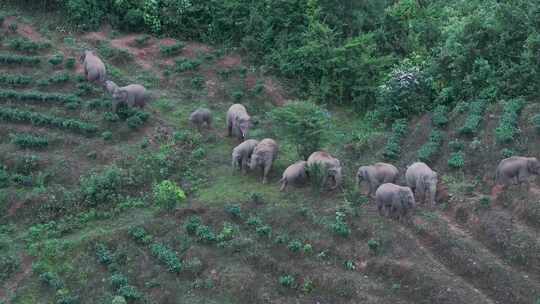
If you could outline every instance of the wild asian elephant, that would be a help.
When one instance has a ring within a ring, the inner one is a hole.
[[[501,160],[497,168],[496,175],[496,183],[499,185],[508,186],[512,184],[516,185],[524,183],[528,181],[530,175],[540,175],[540,163],[538,159],[534,157],[528,157],[514,156],[512,157]]]
[[[400,219],[406,217],[410,210],[416,207],[413,191],[408,187],[401,186],[391,183],[384,183],[378,187],[375,193],[377,207],[380,215]]]
[[[251,119],[246,109],[243,105],[239,104],[233,104],[229,109],[227,113],[226,121],[227,125],[227,136],[234,136],[241,141],[245,140],[247,137],[251,122]]]
[[[422,162],[416,162],[408,167],[405,175],[407,184],[413,191],[417,201],[426,202],[426,200],[432,205],[436,204],[435,199],[437,191],[438,177],[437,173],[424,163]]]
[[[103,85],[105,84],[106,76],[106,69],[104,64],[100,58],[92,51],[88,50],[84,50],[82,54],[79,59],[83,66],[84,73],[87,80],[97,82]]]
[[[307,178],[307,174],[306,170],[307,162],[305,161],[299,161],[287,167],[287,168],[283,173],[280,183],[281,184],[280,191],[284,191],[290,183],[299,184],[305,182]]]
[[[191,113],[189,119],[190,123],[194,125],[198,128],[200,129],[203,125],[205,125],[209,128],[211,127],[212,119],[212,114],[210,110],[206,108],[198,108],[198,109]]]
[[[259,142],[254,139],[250,139],[241,143],[233,149],[232,156],[232,164],[233,170],[239,168],[242,172],[246,173],[253,151]]]
[[[308,171],[313,170],[313,166],[317,165],[326,173],[323,177],[322,184],[325,187],[329,179],[334,183],[328,187],[333,190],[341,186],[342,180],[342,169],[339,159],[335,158],[328,153],[323,151],[317,151],[310,155],[307,161]]]
[[[143,85],[136,84],[132,84],[127,86],[121,87],[117,87],[113,92],[113,103],[112,108],[113,112],[117,112],[116,111],[118,104],[126,104],[131,107],[136,106],[140,108],[144,108],[146,104],[150,99],[150,95]]]
[[[372,165],[362,166],[358,169],[356,177],[358,187],[360,187],[362,181],[366,181],[369,186],[369,190],[368,195],[373,197],[375,194],[375,192],[380,185],[384,183],[395,183],[398,177],[399,172],[397,168],[391,164],[383,163],[379,162]]]
[[[263,184],[267,182],[267,178],[268,174],[272,167],[273,163],[277,157],[278,151],[278,144],[272,139],[267,138],[260,141],[256,146],[253,151],[250,162],[250,169],[254,171],[257,167],[261,167],[263,170]]]

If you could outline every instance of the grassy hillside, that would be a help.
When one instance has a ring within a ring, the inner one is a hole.
[[[514,188],[493,198],[493,176],[499,160],[510,155],[540,155],[536,116],[540,108],[534,100],[508,99],[493,103],[471,102],[437,108],[407,121],[391,120],[387,127],[372,115],[341,107],[329,106],[329,122],[324,149],[340,158],[346,178],[343,189],[323,194],[309,186],[279,192],[278,181],[284,169],[298,159],[293,143],[277,138],[281,151],[266,185],[254,171],[245,176],[230,169],[230,155],[237,141],[226,137],[225,112],[234,101],[244,103],[253,118],[252,138],[276,137],[266,113],[297,97],[292,83],[272,77],[241,52],[220,46],[139,34],[123,34],[105,26],[96,32],[73,33],[64,29],[58,15],[30,13],[9,6],[1,7],[3,15],[0,35],[0,303],[125,303],[234,303],[538,303],[540,299],[540,189],[535,181],[528,190]],[[358,166],[385,159],[394,163],[402,171],[414,160],[422,159],[438,171],[448,195],[435,207],[419,205],[409,224],[379,217],[373,202],[353,185]],[[102,89],[85,81],[77,59],[80,49],[94,48],[107,64],[109,77],[119,84],[142,83],[158,97],[143,111],[120,110],[119,116],[110,112],[110,99]],[[154,194],[155,184],[169,179],[185,191],[187,198],[173,212],[158,208]],[[214,127],[200,132],[188,125],[189,113],[201,105],[214,112]]]

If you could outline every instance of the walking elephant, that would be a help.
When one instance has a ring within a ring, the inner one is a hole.
[[[140,108],[144,108],[146,104],[150,99],[150,95],[148,91],[142,85],[136,84],[132,84],[127,86],[121,87],[116,87],[113,92],[112,96],[113,100],[112,108],[113,112],[117,112],[116,111],[118,104],[126,104],[131,107],[136,106]]]
[[[540,163],[538,159],[534,157],[528,157],[514,156],[512,157],[501,160],[497,168],[496,173],[496,184],[504,186],[508,186],[512,184],[516,185],[524,183],[528,181],[530,175],[540,175]]]
[[[392,183],[384,183],[378,187],[375,193],[377,207],[380,215],[398,219],[402,219],[408,215],[410,210],[416,207],[415,200],[411,188],[397,185]]]
[[[246,109],[243,105],[239,104],[233,104],[229,109],[227,113],[226,121],[227,125],[227,132],[228,136],[234,136],[241,141],[245,140],[247,137],[251,122],[251,119]]]
[[[254,139],[250,139],[241,143],[233,149],[232,156],[232,164],[233,170],[239,167],[241,171],[245,173],[247,170],[253,152],[255,148],[259,142]]]
[[[307,176],[306,168],[307,162],[305,161],[298,161],[287,168],[284,172],[280,181],[281,186],[279,191],[284,191],[288,185],[288,184],[293,183],[298,184],[306,182]]]
[[[362,186],[361,185],[362,181],[367,181],[369,188],[368,196],[374,197],[375,192],[380,185],[384,183],[395,183],[398,177],[399,172],[397,168],[390,164],[380,162],[372,165],[362,166],[358,169],[356,177],[358,187]]]
[[[308,171],[313,169],[314,166],[317,165],[326,173],[323,177],[322,183],[323,187],[327,185],[329,178],[334,184],[329,186],[332,191],[342,185],[342,168],[339,160],[335,158],[328,153],[323,151],[319,151],[311,154],[307,161]]]
[[[267,183],[267,178],[268,174],[272,167],[273,163],[277,157],[278,151],[278,146],[276,142],[271,139],[267,138],[260,141],[255,147],[252,154],[250,162],[250,169],[254,171],[257,167],[261,167],[263,170],[263,184]]]
[[[427,202],[432,205],[436,204],[435,199],[437,191],[438,177],[437,173],[424,163],[422,162],[416,162],[408,167],[405,175],[407,184],[413,191],[417,201],[422,202]]]
[[[105,84],[106,76],[106,69],[104,64],[100,58],[92,51],[86,49],[82,54],[79,59],[83,66],[84,73],[87,80],[97,82],[103,85]]]
[[[211,126],[212,120],[212,114],[210,110],[206,108],[198,108],[198,109],[191,113],[189,119],[190,123],[194,125],[199,129],[204,125],[208,128],[212,127]]]

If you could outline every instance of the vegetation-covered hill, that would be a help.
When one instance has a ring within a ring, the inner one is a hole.
[[[494,186],[495,167],[501,159],[513,155],[539,156],[540,119],[537,99],[538,14],[540,4],[535,1],[347,1],[313,0],[247,1],[145,1],[42,0],[0,3],[0,303],[523,303],[540,304],[540,189],[535,179],[528,187],[512,187],[501,194]],[[408,223],[383,218],[353,179],[359,166],[383,160],[397,165],[402,177],[407,165],[421,159],[437,171],[442,182],[436,207],[419,204]],[[257,171],[244,175],[231,169],[231,152],[237,141],[226,136],[225,112],[235,102],[245,104],[252,118],[251,138],[275,137],[281,148],[266,185]],[[331,152],[343,163],[345,182],[338,191],[322,192],[313,184],[280,192],[278,181],[284,168],[318,148]],[[152,91],[156,98],[144,111],[124,108],[113,114],[110,97],[100,87],[85,80],[78,58],[82,49],[94,49],[107,65],[108,77],[121,85],[140,82]],[[188,124],[189,114],[201,105],[210,108],[215,117],[212,128],[199,130]]]

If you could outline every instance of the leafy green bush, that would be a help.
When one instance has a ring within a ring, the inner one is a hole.
[[[459,152],[453,152],[448,160],[448,166],[451,168],[456,169],[460,169],[464,167],[465,163],[464,157],[464,153],[461,151],[457,151]]]
[[[116,296],[112,299],[111,304],[127,304],[127,303],[126,299],[122,296]]]
[[[16,255],[3,252],[3,253],[0,257],[0,282],[3,282],[17,272],[20,268],[20,261],[18,257]]]
[[[175,60],[175,71],[179,73],[185,72],[188,71],[193,71],[198,69],[202,62],[200,60],[194,59],[184,58],[179,59]]]
[[[408,128],[407,121],[403,119],[400,119],[395,121],[392,125],[392,132],[389,137],[385,146],[383,153],[384,157],[389,160],[397,160],[401,153],[401,141],[405,135]]]
[[[483,101],[476,101],[469,103],[468,107],[469,113],[464,124],[458,131],[459,134],[466,135],[472,135],[477,133],[479,126],[483,119],[484,112],[487,106],[487,102]]]
[[[342,237],[348,237],[351,233],[351,231],[345,220],[345,214],[342,212],[337,211],[336,214],[335,220],[330,226],[333,232],[338,235]]]
[[[503,148],[501,151],[501,156],[504,158],[508,158],[512,156],[516,156],[517,155],[515,151],[511,149],[507,148]]]
[[[124,184],[123,173],[120,169],[114,166],[110,166],[100,173],[93,172],[87,176],[81,178],[80,185],[80,189],[84,203],[89,206],[96,206],[118,202],[121,197],[121,190]]]
[[[427,143],[424,144],[419,150],[417,154],[418,159],[422,161],[427,163],[433,161],[434,157],[438,154],[442,145],[444,134],[441,130],[434,129],[431,133]]]
[[[12,39],[7,42],[8,47],[13,50],[28,53],[35,53],[40,50],[46,49],[51,47],[51,43],[40,43],[32,41],[30,39],[22,37],[18,37]]]
[[[76,60],[76,59],[72,57],[68,57],[65,62],[65,66],[66,68],[71,70],[75,68]]]
[[[47,285],[57,290],[64,288],[65,284],[64,283],[56,273],[50,272],[44,272],[39,275],[40,280]]]
[[[104,265],[109,265],[114,262],[113,261],[113,256],[111,252],[104,244],[100,243],[99,243],[97,244],[96,245],[96,254],[99,262]]]
[[[421,113],[429,108],[434,95],[433,86],[431,78],[417,66],[409,66],[405,65],[395,69],[388,75],[388,79],[379,89],[379,95],[377,99],[377,107],[384,119],[397,119],[409,117],[413,115]]]
[[[280,276],[278,280],[279,284],[285,287],[290,288],[294,288],[295,284],[295,278],[291,275],[283,275],[285,276]]]
[[[250,216],[246,221],[246,222],[248,225],[257,227],[262,225],[262,220],[257,216]]]
[[[10,85],[15,86],[21,86],[31,84],[33,81],[32,77],[23,75],[12,75],[6,74],[4,75],[0,75],[0,84]]]
[[[4,54],[0,54],[0,64],[9,65],[20,65],[33,66],[37,66],[41,61],[40,57],[25,56],[19,55]]]
[[[268,237],[270,236],[272,231],[272,227],[268,225],[264,225],[256,227],[256,231],[257,235],[261,236],[262,237]]]
[[[0,99],[6,99],[20,101],[29,100],[44,103],[58,102],[60,103],[81,102],[80,98],[74,95],[69,95],[53,93],[51,94],[44,93],[37,91],[26,91],[22,92],[13,90],[0,90]]]
[[[138,116],[130,116],[126,121],[127,124],[129,128],[133,129],[137,129],[144,125],[144,121]]]
[[[514,99],[506,102],[503,109],[503,113],[498,126],[495,130],[495,137],[497,142],[501,144],[514,142],[519,132],[518,123],[520,113],[525,104],[525,101],[521,99]]]
[[[226,222],[224,224],[223,222],[223,227],[222,231],[218,234],[216,240],[219,242],[228,241],[234,238],[235,233],[236,235],[237,229],[233,224]]]
[[[432,119],[432,123],[436,126],[439,127],[443,127],[448,124],[449,121],[448,116],[448,107],[445,105],[438,105],[433,111]]]
[[[198,216],[193,216],[188,219],[189,220],[185,223],[184,227],[189,234],[195,234],[198,228],[198,227],[202,225],[202,221],[200,217]]]
[[[36,149],[40,149],[48,147],[49,142],[48,138],[42,135],[36,135],[28,133],[19,133],[17,134],[10,134],[11,142],[12,144],[16,145],[21,148],[32,149],[30,148]]]
[[[200,242],[210,243],[216,241],[217,239],[216,235],[214,233],[209,226],[203,225],[199,225],[196,230],[195,234]]]
[[[117,290],[118,294],[126,299],[131,300],[137,300],[141,298],[142,297],[142,293],[134,286],[130,285],[124,285]]]
[[[111,140],[113,136],[112,132],[108,131],[106,131],[101,134],[101,135],[103,139],[107,141]]]
[[[224,211],[232,216],[232,217],[239,218],[242,216],[242,213],[240,205],[230,204],[232,205],[226,205],[224,209],[226,210]]]
[[[149,244],[152,240],[153,239],[151,235],[147,233],[147,231],[142,227],[133,227],[128,230],[129,235],[136,241],[142,244]]]
[[[381,245],[379,241],[374,239],[369,239],[367,245],[368,243],[368,249],[369,247],[370,251],[376,254],[379,252]]]
[[[64,55],[61,53],[59,53],[49,58],[48,62],[53,66],[57,66],[61,64],[64,60]]]
[[[295,145],[298,155],[306,160],[312,152],[319,150],[324,140],[324,135],[323,130],[327,129],[330,122],[328,112],[324,109],[313,103],[308,101],[296,101],[287,104],[282,107],[278,107],[271,111],[268,116],[273,128],[280,137],[289,141]]]
[[[165,209],[170,211],[174,209],[187,198],[183,190],[175,183],[168,180],[164,180],[157,184],[154,185],[153,190],[154,202],[161,208]]]
[[[302,242],[301,242],[298,240],[292,240],[287,246],[288,249],[292,252],[299,252],[302,248],[303,247]]]
[[[128,278],[124,275],[120,273],[116,273],[112,275],[109,280],[110,280],[111,284],[115,290],[117,290],[124,286],[127,286],[128,284]]]
[[[168,271],[175,273],[179,273],[182,270],[183,266],[181,262],[174,251],[168,247],[162,244],[158,243],[153,243],[150,247],[152,255],[154,256],[163,263],[167,266]]]
[[[160,45],[159,48],[161,55],[165,57],[170,57],[175,56],[180,54],[185,46],[185,44],[181,42],[176,42],[175,44],[171,45]]]

